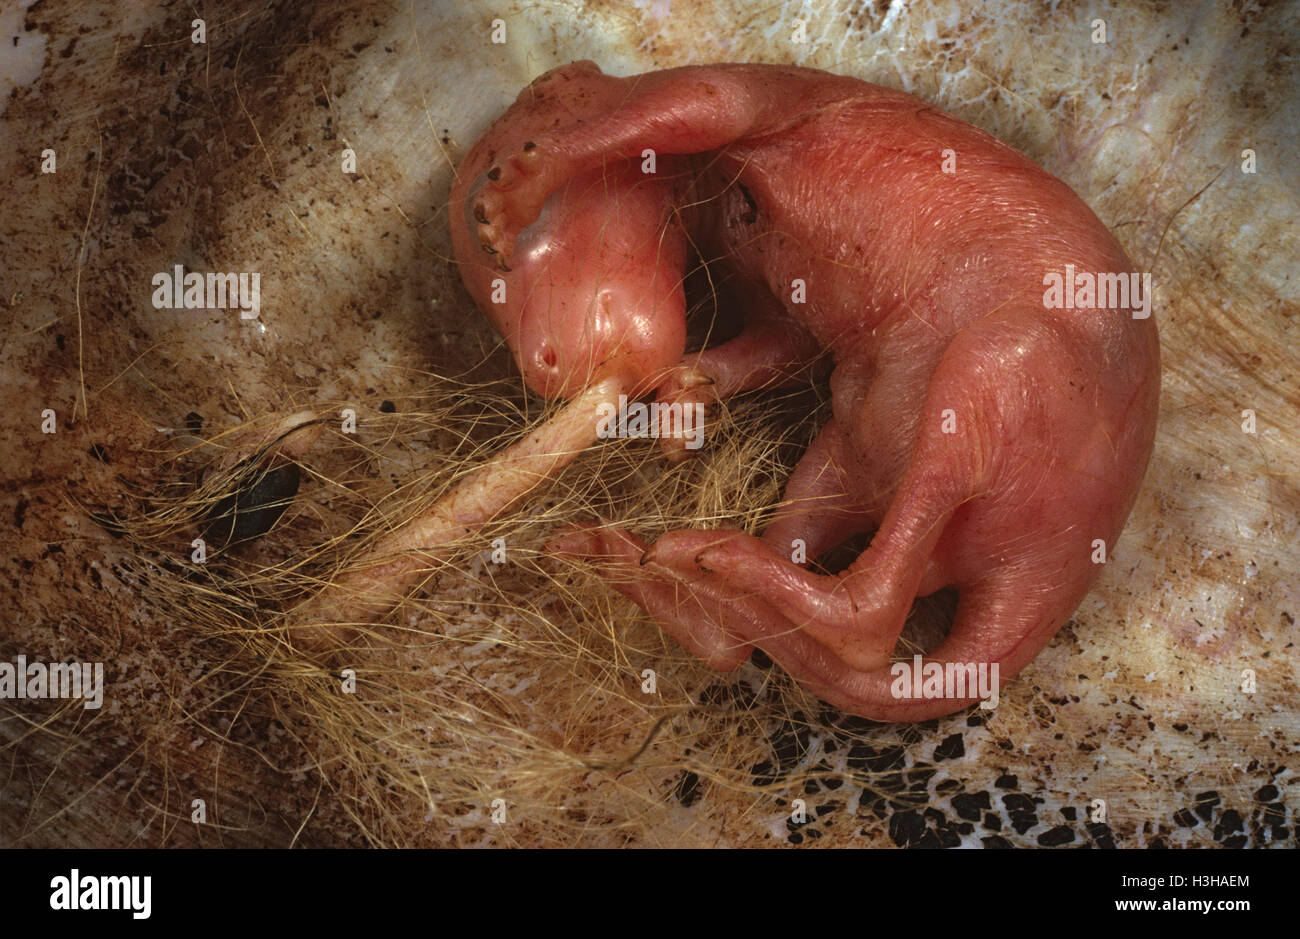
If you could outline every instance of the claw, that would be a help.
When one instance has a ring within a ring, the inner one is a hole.
[[[694,368],[687,368],[678,370],[675,377],[682,391],[702,386],[711,386],[716,384],[716,378],[702,373]]]

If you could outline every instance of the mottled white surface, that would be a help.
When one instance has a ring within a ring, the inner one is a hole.
[[[35,0],[20,0],[0,8],[0,115],[2,115],[12,92],[16,89],[30,85],[39,75],[46,59],[45,36],[39,32],[29,32],[24,29],[24,12]]]
[[[946,774],[970,792],[990,791],[1006,773],[1043,806],[1024,843],[1063,823],[1058,808],[1105,801],[1117,843],[1215,843],[1234,832],[1174,824],[1175,814],[1212,789],[1251,826],[1257,789],[1273,784],[1293,807],[1297,741],[1296,616],[1300,616],[1300,446],[1296,364],[1300,125],[1295,78],[1296,6],[1204,2],[1167,5],[890,3],[720,4],[704,11],[684,2],[474,3],[449,1],[336,9],[229,4],[209,13],[209,45],[189,42],[189,13],[140,3],[45,4],[0,10],[0,153],[6,184],[0,221],[3,397],[0,510],[24,519],[1,537],[15,628],[0,653],[136,656],[99,723],[104,759],[150,737],[153,717],[138,702],[179,666],[158,644],[173,626],[167,610],[140,608],[138,589],[111,574],[116,545],[63,500],[68,487],[91,505],[111,504],[126,479],[148,486],[157,427],[178,427],[189,410],[204,415],[206,431],[328,400],[370,408],[421,387],[421,369],[457,374],[490,353],[494,343],[457,286],[442,210],[455,160],[528,81],[552,66],[584,57],[619,75],[687,63],[735,60],[803,63],[914,92],[1009,141],[1072,185],[1155,277],[1165,372],[1160,433],[1146,488],[1099,584],[1067,628],[1003,695],[1004,705],[980,728],[957,717],[904,740],[908,765],[930,761],[937,743],[963,733],[966,752],[928,782],[931,804],[947,805],[934,788]],[[120,843],[123,817],[141,818],[148,844],[195,838],[104,787],[56,820],[25,791],[7,794],[30,843]],[[781,801],[710,789],[700,803],[647,820],[661,842],[748,844],[787,834]],[[149,277],[179,262],[189,269],[263,271],[261,320],[244,324],[235,312],[154,310]],[[258,798],[292,820],[300,794],[276,774],[257,777]],[[55,768],[48,792],[80,792],[101,766],[90,757]],[[889,822],[861,813],[823,841],[890,840]],[[510,602],[488,580],[443,585],[450,598]],[[598,775],[584,783],[585,800],[620,818],[618,797]],[[502,693],[528,699],[527,662],[493,677]],[[42,438],[35,414],[56,409],[65,432]],[[279,844],[288,836],[269,823],[240,837]],[[357,151],[357,180],[338,169],[343,146]],[[58,174],[38,173],[42,148],[58,151]],[[494,17],[507,24],[506,44],[487,41]],[[1242,150],[1255,151],[1258,173],[1242,173]],[[1256,412],[1257,434],[1242,433],[1242,410]],[[111,465],[86,456],[92,441],[107,449]],[[1091,42],[1095,18],[1105,19],[1108,42]],[[322,821],[320,844],[347,838]],[[712,680],[701,670],[684,684],[700,690]],[[840,794],[839,818],[862,804]],[[467,832],[481,823],[480,811],[459,818]],[[825,758],[844,767],[851,743]],[[822,755],[815,745],[798,762],[813,767]],[[465,654],[490,661],[490,643]],[[790,41],[802,16],[807,42]],[[41,765],[39,740],[23,753]],[[427,440],[406,451],[415,466]],[[1258,690],[1240,690],[1249,669]]]

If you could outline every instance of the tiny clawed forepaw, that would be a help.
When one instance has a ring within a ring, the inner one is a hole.
[[[512,253],[519,231],[535,220],[541,205],[529,184],[538,177],[539,147],[532,141],[527,141],[521,151],[490,167],[484,174],[484,181],[472,205],[472,214],[477,224],[480,244],[484,252],[496,258],[498,266],[509,272],[506,261]]]

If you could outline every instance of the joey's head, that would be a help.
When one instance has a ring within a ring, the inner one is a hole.
[[[462,278],[480,308],[507,341],[529,388],[547,397],[572,397],[594,382],[614,377],[631,396],[648,392],[683,357],[685,338],[685,302],[682,284],[687,255],[686,238],[674,216],[672,183],[660,176],[643,174],[637,162],[615,163],[568,180],[548,196],[537,219],[523,228],[509,256],[507,271],[482,249],[471,207],[486,178],[480,176],[452,206],[453,244]]]

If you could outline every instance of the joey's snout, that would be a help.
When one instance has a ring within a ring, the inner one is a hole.
[[[571,397],[594,382],[613,377],[632,395],[640,395],[656,385],[663,374],[680,360],[685,344],[684,309],[679,290],[657,291],[639,275],[629,283],[599,281],[586,291],[557,295],[562,288],[543,285],[517,320],[517,336],[511,344],[528,387],[547,397]]]
[[[499,258],[482,251],[471,185],[461,207],[465,227],[452,235],[462,275],[475,300],[508,343],[528,387],[543,396],[570,398],[595,382],[612,377],[631,394],[647,393],[682,358],[685,342],[685,303],[682,284],[687,252],[685,236],[673,215],[673,188],[658,176],[643,174],[636,162],[608,165],[572,180],[547,197],[538,216],[522,228],[503,271]]]

